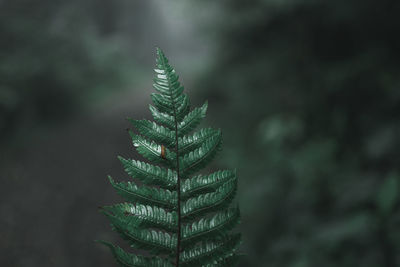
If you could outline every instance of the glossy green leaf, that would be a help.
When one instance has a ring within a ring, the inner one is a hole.
[[[224,183],[216,192],[202,194],[184,201],[181,207],[183,219],[190,219],[194,216],[198,216],[214,211],[224,208],[230,204],[235,195],[237,187],[237,183],[236,179]]]
[[[222,136],[223,135],[219,134],[208,139],[198,148],[190,152],[179,158],[180,162],[180,167],[183,173],[184,177],[191,174],[196,172],[207,165],[214,158],[216,154],[219,150],[222,142]]]
[[[148,187],[139,187],[133,182],[123,182],[117,183],[109,176],[109,180],[112,185],[116,190],[118,194],[122,196],[124,199],[133,203],[139,203],[147,205],[154,205],[167,208],[172,209],[176,208],[177,204],[177,192],[167,190]]]
[[[119,264],[124,267],[173,267],[173,264],[167,260],[156,256],[148,257],[143,256],[129,253],[126,252],[121,248],[110,243],[103,241],[97,241],[107,246],[111,251],[114,257]]]
[[[188,266],[205,264],[210,263],[210,264],[226,258],[234,253],[237,249],[241,242],[241,238],[240,234],[236,234],[222,240],[209,240],[201,242],[194,246],[184,250],[182,253],[182,267]]]
[[[226,182],[230,180],[236,179],[236,172],[228,170],[218,171],[213,173],[209,175],[198,175],[184,181],[182,185],[181,196],[182,199],[186,199],[192,197],[194,197],[202,193],[212,192],[214,191]]]
[[[228,209],[221,212],[216,213],[213,217],[209,218],[202,218],[182,228],[182,234],[183,238],[182,240],[183,244],[193,244],[199,241],[204,240],[226,236],[228,231],[232,229],[239,221],[240,216],[239,209],[237,208],[235,209]]]
[[[154,227],[157,228],[164,229],[170,232],[177,230],[177,214],[175,211],[169,212],[162,208],[155,206],[146,205],[138,204],[135,205],[130,203],[123,203],[114,205],[102,207],[103,211],[116,216],[125,218],[127,222],[127,225],[136,228]]]
[[[178,97],[176,103],[177,103],[176,108],[176,118],[178,122],[181,122],[184,117],[189,113],[190,109],[190,101],[187,95],[183,94],[182,95]]]
[[[221,134],[219,130],[215,130],[211,128],[204,128],[197,132],[196,132],[192,135],[186,135],[181,138],[178,138],[179,147],[179,151],[181,155],[183,155],[198,148],[207,140],[211,138]]]
[[[157,49],[156,69],[155,70],[156,75],[155,75],[153,87],[160,93],[164,96],[173,101],[180,95],[182,94],[183,90],[183,86],[180,85],[179,78],[175,71],[169,64],[168,60],[165,56],[161,50]]]
[[[128,119],[141,134],[151,140],[153,140],[157,142],[158,143],[164,144],[169,147],[173,147],[173,145],[175,142],[175,136],[174,132],[162,126],[150,121],[146,120],[136,120]]]
[[[175,70],[171,69],[167,69],[167,68],[161,65],[165,63],[161,63],[158,66],[160,69],[156,69],[157,74],[155,79],[154,80],[155,83],[153,85],[154,88],[165,97],[171,100],[171,101],[177,98],[183,92],[184,88],[180,84],[178,81],[179,77],[175,74]],[[165,70],[161,69],[161,68],[164,68]]]
[[[164,188],[170,189],[174,189],[176,185],[177,181],[177,172],[170,169],[164,169],[158,166],[152,165],[144,162],[132,160],[128,160],[123,158],[119,156],[118,158],[123,165],[125,170],[132,178],[136,178],[140,180],[144,183],[150,185],[158,185]]]
[[[157,108],[151,105],[149,105],[149,108],[152,114],[155,121],[160,123],[162,124],[171,130],[174,130],[175,128],[175,118],[167,113],[162,112],[164,111],[159,111]]]
[[[202,107],[198,108],[196,108],[185,116],[182,121],[178,124],[178,136],[181,137],[195,129],[199,124],[202,120],[205,117],[208,105],[208,102],[205,102]]]
[[[173,103],[169,98],[165,97],[161,94],[157,93],[152,93],[151,96],[153,103],[160,113],[161,112],[162,112],[171,116],[174,116],[174,107]]]
[[[160,112],[162,112],[171,116],[175,116],[177,120],[177,122],[179,122],[189,113],[190,109],[190,101],[187,95],[184,94],[178,95],[174,102],[169,99],[170,98],[158,93],[152,93],[151,98],[155,106],[158,110]]]
[[[176,153],[167,148],[164,148],[164,157],[161,156],[162,149],[161,145],[154,142],[155,141],[150,141],[146,139],[141,136],[135,134],[131,131],[128,131],[132,139],[133,144],[136,149],[142,156],[151,161],[157,163],[162,163],[170,167],[175,166],[176,162]]]
[[[171,234],[165,232],[147,229],[135,228],[134,225],[130,224],[130,220],[129,216],[120,216],[112,214],[107,212],[102,212],[107,216],[110,221],[112,225],[114,230],[120,234],[122,238],[130,242],[131,246],[138,249],[147,249],[154,253],[162,252],[167,253],[173,252],[176,246],[177,240],[176,234],[171,235]]]

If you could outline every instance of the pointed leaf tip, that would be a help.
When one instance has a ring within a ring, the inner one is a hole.
[[[159,57],[163,56],[161,57],[165,57],[165,55],[161,48],[157,47],[156,48],[156,53]]]
[[[104,245],[109,246],[109,243],[103,240],[99,240],[98,239],[94,240],[95,243],[99,243]]]

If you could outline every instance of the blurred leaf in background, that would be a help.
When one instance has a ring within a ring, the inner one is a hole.
[[[399,115],[400,111],[399,68],[400,22],[397,18],[400,5],[397,1],[337,1],[291,0],[285,1],[261,0],[246,2],[233,0],[221,2],[221,13],[210,24],[210,29],[217,25],[219,45],[214,67],[205,74],[208,82],[200,96],[211,96],[210,105],[216,106],[212,101],[224,103],[223,109],[211,111],[210,115],[224,125],[226,148],[222,161],[238,167],[241,184],[240,188],[245,236],[244,244],[249,255],[243,266],[383,266],[392,267],[400,265],[399,251],[400,243],[397,233],[399,225],[398,180],[400,133]]]
[[[94,1],[90,0],[80,1],[41,1],[39,5],[35,1],[23,0],[0,2],[0,86],[0,138],[10,137],[23,130],[34,128],[38,125],[60,122],[74,114],[78,114],[80,109],[89,107],[105,93],[109,93],[124,87],[128,80],[126,67],[135,68],[135,62],[128,62],[125,58],[127,54],[117,36],[121,22],[118,15],[125,6],[119,1]]]
[[[398,174],[394,173],[390,173],[381,186],[377,194],[377,198],[376,199],[377,203],[376,204],[379,210],[382,214],[383,216],[388,215],[392,212],[395,206],[398,199],[399,185],[399,178]]]

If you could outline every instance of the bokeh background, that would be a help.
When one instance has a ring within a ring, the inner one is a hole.
[[[97,212],[97,207],[121,201],[106,179],[108,173],[119,179],[127,178],[115,156],[136,157],[125,129],[130,126],[125,117],[150,118],[149,105],[156,45],[161,47],[177,70],[194,105],[202,104],[205,99],[210,100],[206,124],[223,129],[224,149],[213,164],[214,168],[237,168],[240,184],[238,195],[242,214],[243,251],[248,255],[239,266],[308,267],[393,267],[400,266],[399,161],[400,157],[400,48],[400,1],[346,0],[327,1],[305,0],[204,1],[160,0],[69,0],[0,0],[0,266],[115,266],[111,254],[92,240],[103,239],[123,243],[111,230],[107,219]]]

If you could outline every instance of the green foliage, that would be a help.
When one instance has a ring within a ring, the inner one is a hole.
[[[121,248],[104,241],[99,241],[109,247],[118,263],[124,266],[232,266],[237,263],[239,256],[236,251],[241,241],[240,235],[231,232],[240,220],[239,208],[230,207],[237,188],[236,171],[223,170],[214,172],[208,175],[192,175],[207,165],[221,148],[222,135],[220,130],[205,128],[190,134],[199,124],[206,115],[207,102],[201,107],[190,110],[189,98],[184,94],[176,73],[161,50],[157,49],[157,64],[154,88],[159,92],[152,95],[154,106],[150,105],[150,110],[156,122],[129,119],[138,132],[129,131],[134,147],[144,158],[157,165],[130,159],[119,158],[127,174],[131,177],[140,181],[142,185],[138,186],[134,181],[126,182],[116,182],[109,176],[110,183],[121,196],[129,202],[102,207],[101,211],[109,218],[113,229],[121,235],[133,248],[146,250],[151,256],[145,256],[128,253]]]
[[[378,192],[377,199],[377,205],[379,209],[379,210],[383,215],[387,215],[391,213],[397,201],[399,188],[399,183],[398,179],[399,179],[398,175],[395,173],[391,173],[385,180],[381,186]]]

